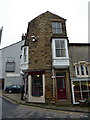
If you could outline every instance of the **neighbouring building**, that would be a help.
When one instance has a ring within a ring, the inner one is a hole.
[[[2,72],[2,50],[0,48],[0,89],[4,87],[3,85]]]
[[[20,65],[21,61],[20,57],[21,53],[21,47],[24,43],[24,41],[20,41],[18,42],[3,48],[0,50],[0,81],[2,81],[0,84],[2,84],[2,89],[5,89],[5,87],[13,84],[20,85],[22,84],[22,79],[20,75]]]
[[[69,41],[68,40],[66,28],[66,19],[63,18],[48,11],[47,11],[29,22],[28,25],[27,32],[25,38],[25,43],[23,47],[22,45],[22,50],[21,69],[21,73],[25,83],[25,95],[26,99],[28,102],[45,103],[49,103],[66,104],[70,104],[71,102],[71,92],[70,88],[71,84],[70,79],[70,71],[69,73],[70,60],[68,50]]]
[[[73,104],[78,104],[79,102],[79,100],[84,100],[90,98],[90,59],[89,55],[90,47],[90,43],[70,43],[69,45],[69,49],[70,65],[70,76],[71,82],[72,94],[72,98]]]

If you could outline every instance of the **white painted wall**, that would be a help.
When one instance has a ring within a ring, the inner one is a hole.
[[[2,50],[0,48],[0,79],[2,79]]]
[[[21,47],[24,43],[24,41],[20,41],[16,43],[11,45],[4,48],[2,48],[2,78],[6,79],[4,81],[4,88],[9,85],[14,84],[22,84],[22,79],[20,75],[20,67],[21,61],[20,56],[22,53],[21,54],[22,50],[21,52]],[[6,62],[9,60],[10,61],[14,60],[15,62],[15,72],[5,72]]]

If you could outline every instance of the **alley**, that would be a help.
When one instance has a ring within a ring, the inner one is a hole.
[[[88,114],[81,113],[77,112],[73,112],[61,111],[51,110],[45,109],[34,107],[22,105],[14,104],[4,99],[2,101],[2,118],[87,118],[89,117]]]

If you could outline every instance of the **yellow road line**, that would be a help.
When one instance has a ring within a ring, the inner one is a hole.
[[[36,109],[37,108],[38,109],[51,111],[56,112],[61,112],[68,113],[72,113],[83,114],[88,115],[89,113],[76,112],[65,111],[61,110],[56,110],[47,108],[43,108],[32,106],[20,105],[21,106],[28,107]]]

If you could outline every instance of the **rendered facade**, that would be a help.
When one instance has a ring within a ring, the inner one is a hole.
[[[21,61],[20,57],[21,53],[21,47],[24,43],[24,41],[20,41],[16,43],[6,47],[2,48],[0,52],[1,52],[0,57],[1,58],[0,61],[0,67],[1,65],[0,69],[1,67],[0,72],[0,78],[2,86],[2,89],[5,89],[5,87],[13,84],[17,85],[21,85],[22,83],[22,79],[20,75],[20,67]]]

